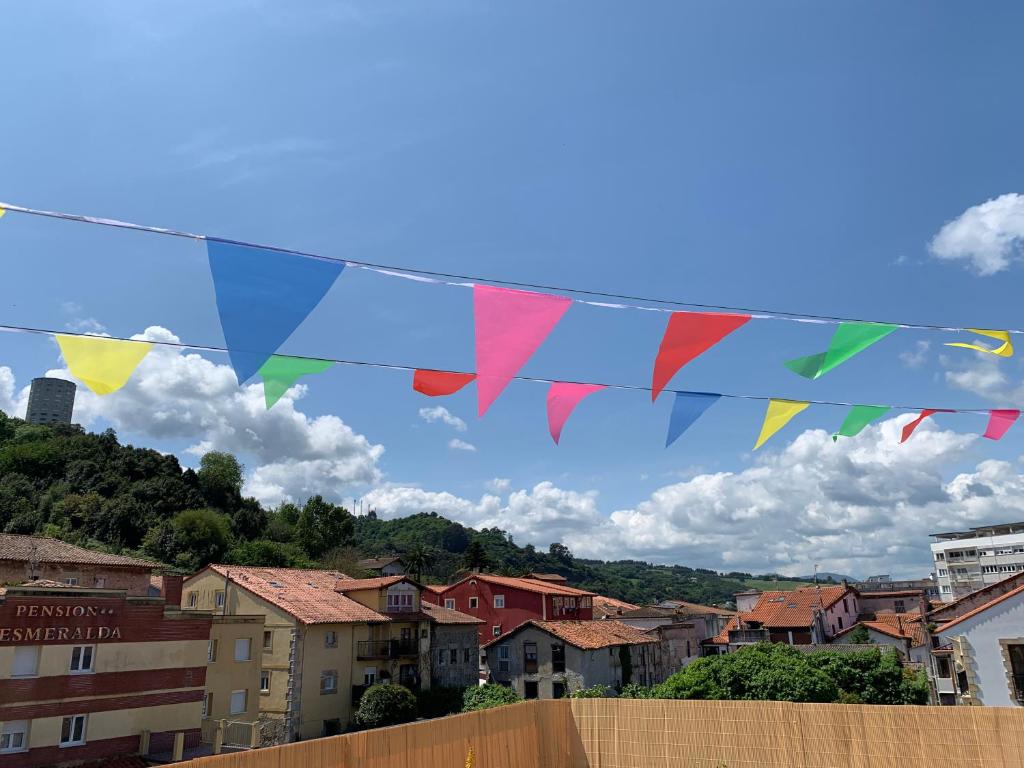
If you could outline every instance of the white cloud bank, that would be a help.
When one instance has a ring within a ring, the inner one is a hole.
[[[955,219],[946,223],[934,237],[929,245],[930,252],[939,259],[964,261],[979,274],[985,276],[992,275],[1009,268],[1013,260],[1024,255],[1024,194],[1009,193],[967,209]]]
[[[419,415],[423,420],[429,423],[440,421],[458,431],[463,432],[467,431],[467,425],[465,421],[449,412],[445,407],[441,406],[426,408],[419,408]]]

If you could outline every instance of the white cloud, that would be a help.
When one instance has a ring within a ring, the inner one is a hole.
[[[88,425],[102,418],[119,430],[160,440],[179,439],[195,441],[186,451],[198,456],[212,449],[232,452],[251,467],[244,491],[271,505],[288,500],[302,500],[316,492],[337,500],[352,487],[377,483],[382,479],[377,463],[385,449],[355,432],[334,414],[310,417],[295,408],[307,390],[303,384],[292,387],[269,412],[266,408],[261,384],[239,387],[231,368],[182,349],[157,345],[143,360],[122,390],[101,398],[79,385],[75,407],[75,421]],[[132,338],[176,342],[178,338],[164,328],[154,326]],[[46,375],[72,379],[67,369],[56,369]],[[14,407],[23,409],[27,387]],[[0,368],[0,403],[5,390]]]
[[[914,349],[900,353],[899,358],[908,368],[919,368],[926,362],[928,353],[930,348],[930,341],[920,340],[915,343]]]
[[[495,493],[502,493],[508,490],[511,486],[511,480],[507,478],[493,478],[484,484],[485,488]]]
[[[956,367],[951,357],[943,355],[939,360],[949,369],[945,371],[945,381],[952,387],[979,395],[995,404],[1016,407],[1024,398],[1024,382],[1012,382],[1005,372],[1006,361],[990,354],[974,352],[966,363],[961,363]]]
[[[1008,268],[1013,260],[1021,255],[1024,244],[1024,194],[1009,193],[968,209],[955,219],[946,223],[934,237],[929,245],[930,252],[939,259],[966,261],[980,276],[992,275]]]
[[[16,397],[15,392],[16,384],[15,377],[11,369],[6,366],[0,366],[0,410],[10,416],[23,417],[25,413],[23,405]]]
[[[419,415],[422,419],[429,423],[440,421],[460,432],[465,432],[468,426],[464,420],[452,414],[444,406],[436,406],[428,408],[419,408]]]
[[[65,325],[68,330],[78,333],[84,333],[92,335],[108,335],[106,326],[101,323],[93,317],[87,317],[83,318],[76,318],[67,322]]]
[[[474,452],[477,450],[475,445],[456,438],[454,438],[449,441],[448,446],[450,449],[470,452]]]

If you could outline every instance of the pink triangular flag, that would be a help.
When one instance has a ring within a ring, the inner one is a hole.
[[[577,405],[588,395],[605,388],[607,385],[577,383],[553,382],[548,390],[547,401],[547,410],[550,435],[558,445],[564,424]]]
[[[573,302],[567,297],[486,286],[474,285],[474,307],[477,369],[478,415],[482,416],[511,380],[542,343]]]
[[[998,440],[1002,438],[1006,432],[1020,416],[1020,410],[1006,410],[996,409],[990,411],[990,418],[985,432],[983,436],[993,440]]]

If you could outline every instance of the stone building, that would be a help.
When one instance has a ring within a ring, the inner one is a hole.
[[[39,580],[53,581],[70,586],[104,589],[121,590],[132,596],[151,596],[151,576],[160,564],[136,558],[92,551],[49,537],[28,535],[0,534],[0,584],[19,584]]]

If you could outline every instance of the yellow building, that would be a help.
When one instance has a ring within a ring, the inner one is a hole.
[[[251,747],[272,743],[273,731],[261,738],[261,729],[258,724],[261,690],[265,674],[262,669],[262,646],[264,631],[264,615],[217,615],[213,617],[206,655],[207,667],[202,713],[202,729],[203,741],[214,746]]]
[[[281,742],[339,733],[351,722],[355,703],[366,685],[388,679],[415,687],[429,684],[430,617],[420,612],[419,587],[405,577],[356,580],[334,571],[211,565],[189,578],[183,588],[183,609],[238,615],[262,614],[264,622],[259,649],[262,657],[259,714],[265,734],[276,732],[272,740]]]

